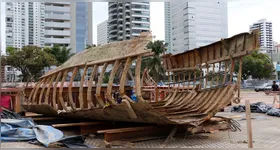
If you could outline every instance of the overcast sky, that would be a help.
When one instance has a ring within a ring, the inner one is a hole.
[[[230,36],[243,32],[248,32],[249,28],[249,25],[263,18],[266,18],[273,23],[273,37],[274,41],[280,42],[280,21],[279,17],[280,11],[280,0],[237,0],[233,2],[228,2],[228,27],[229,31],[228,32]],[[155,35],[158,40],[164,40],[164,2],[151,2],[151,28],[153,35]],[[93,10],[94,40],[93,42],[96,44],[97,38],[97,25],[108,18],[108,6],[107,2],[93,2]],[[3,32],[1,37],[4,37]],[[3,15],[2,11],[0,15]],[[2,21],[2,26],[4,25]]]

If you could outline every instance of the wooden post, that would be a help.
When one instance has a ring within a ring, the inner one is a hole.
[[[250,102],[249,100],[246,100],[245,105],[246,103],[246,112],[247,128],[247,138],[248,148],[253,148],[252,133],[251,119],[251,115]]]

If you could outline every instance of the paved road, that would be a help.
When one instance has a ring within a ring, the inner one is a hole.
[[[184,137],[178,138],[174,138],[167,146],[167,148],[246,148],[247,146],[246,139],[247,141],[246,126],[245,113],[229,113],[230,108],[225,109],[227,112],[218,113],[217,115],[222,116],[235,116],[237,121],[241,124],[242,128],[242,132],[220,132],[209,134],[204,134]],[[264,114],[260,114],[254,113],[252,116],[253,138],[255,148],[280,148],[280,118],[268,116]],[[242,92],[241,95],[242,99],[241,103],[244,104],[244,100],[251,100],[251,102],[264,102],[272,105],[273,100],[273,96],[268,96],[263,93],[249,92]],[[158,148],[163,143],[165,139],[158,140],[153,140],[144,142],[140,142],[136,143],[134,147],[145,148]],[[41,146],[32,145],[27,143],[17,142],[15,143],[1,143],[1,148],[38,148]],[[87,137],[86,143],[94,146],[98,146],[102,141],[103,137],[99,136],[94,137]],[[71,134],[70,132],[66,134]]]

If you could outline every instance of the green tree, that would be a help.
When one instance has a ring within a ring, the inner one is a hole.
[[[62,47],[58,45],[54,45],[53,47],[49,48],[45,48],[44,51],[54,56],[57,62],[56,66],[57,65],[58,66],[64,63],[65,62],[75,54],[71,53],[71,49],[69,48],[68,50],[67,47],[64,46]]]
[[[86,45],[86,49],[89,49],[93,47],[97,47],[96,46],[95,44],[91,45]]]
[[[10,48],[7,52],[8,55],[6,56],[5,57],[6,64],[11,66],[15,68],[20,71],[21,71],[22,75],[22,81],[25,82],[29,82],[31,78],[35,79],[36,81],[42,74],[42,70],[46,67],[50,67],[50,66],[55,64],[56,63],[55,58],[44,51],[39,47],[35,46],[26,46],[21,49]]]
[[[243,58],[242,73],[242,79],[245,80],[249,78],[249,76],[252,76],[252,78],[260,79],[267,78],[271,78],[274,71],[274,67],[272,63],[271,59],[268,55],[257,52],[259,51],[254,51],[252,54],[247,56]],[[239,67],[239,62],[237,62],[235,66],[235,73],[238,73]]]
[[[158,41],[150,42],[147,44],[147,48],[152,50],[153,53],[154,51],[154,56],[148,57],[143,59],[142,64],[142,69],[143,71],[146,67],[148,69],[149,73],[157,83],[161,78],[163,78],[165,72],[163,67],[162,65],[162,61],[161,56],[166,50],[165,46],[164,41],[156,40]]]

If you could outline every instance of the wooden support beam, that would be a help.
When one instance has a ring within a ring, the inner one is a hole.
[[[33,95],[35,91],[37,86],[38,86],[39,82],[37,82],[29,95],[28,102],[32,103],[32,101]]]
[[[122,74],[120,82],[120,88],[119,86],[120,90],[120,95],[123,96],[125,95],[125,90],[124,86],[125,88],[126,79],[128,71],[129,70],[131,65],[132,59],[130,56],[129,58],[127,58],[124,68]]]
[[[45,88],[47,85],[47,84],[51,79],[51,77],[47,78],[46,80],[43,84],[42,89],[40,93],[38,104],[40,105],[42,101],[42,99],[44,92]]]
[[[68,94],[70,105],[73,110],[76,110],[76,105],[73,100],[72,90],[73,84],[73,82],[76,76],[78,71],[79,71],[79,67],[75,67],[72,73],[72,75],[69,82],[68,89]]]
[[[247,138],[248,148],[253,148],[252,132],[251,117],[250,101],[248,100],[245,101],[246,110],[246,114],[247,128]]]
[[[60,79],[62,72],[59,72],[56,78],[55,83],[53,87],[53,100],[52,98],[53,104],[53,108],[56,109],[57,109],[56,100],[57,98],[56,93],[57,89],[57,85]]]
[[[223,85],[225,85],[227,77],[228,67],[228,62],[225,62],[225,72],[223,81]]]
[[[50,76],[51,80],[49,82],[48,87],[46,93],[45,99],[44,103],[47,104],[49,104],[50,92],[52,86],[53,88],[53,83],[56,77],[56,74],[52,75],[54,76]]]
[[[101,87],[103,82],[103,78],[105,74],[107,66],[108,66],[108,63],[105,63],[102,68],[102,70],[100,74],[100,76],[98,80],[96,92],[96,97],[98,102],[101,107],[103,107],[105,104],[101,96]]]
[[[233,76],[235,65],[235,59],[231,59],[231,65],[230,78],[229,84],[232,84]]]
[[[83,92],[84,83],[85,79],[85,77],[87,73],[88,66],[85,66],[82,77],[81,78],[79,92],[79,106],[82,110],[84,107]]]
[[[138,101],[142,102],[144,101],[142,97],[141,88],[141,80],[140,82],[141,74],[140,76],[141,72],[141,69],[142,55],[139,55],[137,58],[136,62],[135,75],[135,89],[137,100],[140,100]]]
[[[59,100],[62,107],[66,112],[69,112],[68,108],[67,108],[63,99],[63,95],[62,94],[65,80],[66,80],[68,74],[68,70],[64,70],[66,71],[64,72],[60,86],[59,93]]]
[[[90,106],[91,107],[93,108],[94,106],[92,96],[92,89],[94,76],[95,76],[98,70],[98,65],[94,65],[93,69],[92,70],[92,74],[91,72],[90,78],[88,82],[87,96],[87,100]]]
[[[45,80],[45,78],[40,81],[39,82],[35,88],[36,88],[36,89],[33,96],[32,101],[33,104],[37,103],[36,102],[37,94],[39,89],[41,85]]]
[[[118,70],[118,69],[120,66],[121,65],[119,60],[116,60],[113,66],[113,68],[110,74],[109,81],[108,83],[106,95],[110,103],[114,104],[116,103],[114,99],[112,97],[112,91],[113,83],[115,76],[115,75]]]

